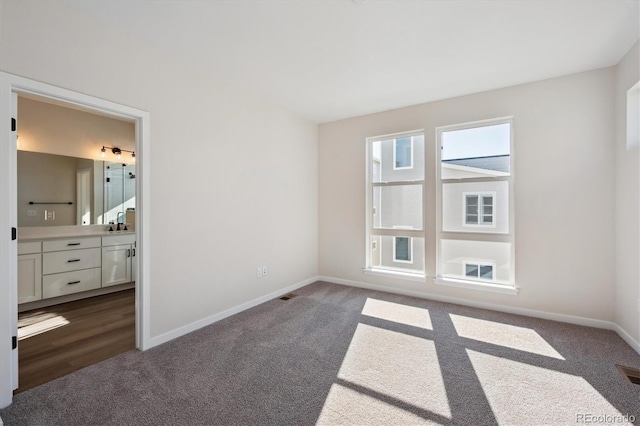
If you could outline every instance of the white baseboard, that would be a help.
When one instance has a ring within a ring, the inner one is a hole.
[[[639,354],[640,354],[640,343],[637,341],[633,339],[633,338],[629,333],[616,323],[614,323],[614,331],[616,331],[621,338],[628,344]]]
[[[194,322],[152,338],[149,341],[149,346],[144,350],[160,345],[176,338],[180,337],[233,315],[241,312],[278,297],[319,280],[318,276],[315,276],[287,287],[268,294],[234,307],[200,320]]]
[[[628,333],[617,324],[613,322],[562,314],[495,304],[486,303],[434,294],[427,292],[414,291],[395,287],[349,280],[324,276],[319,276],[319,280],[337,284],[404,295],[467,306],[514,314],[538,318],[579,325],[603,329],[612,330],[618,333],[622,339],[631,346],[634,350],[640,354],[640,344],[633,339]]]

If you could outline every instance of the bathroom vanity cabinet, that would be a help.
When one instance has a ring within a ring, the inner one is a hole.
[[[74,294],[79,294],[134,281],[132,270],[135,245],[135,233],[123,233],[114,235],[43,239],[38,241],[23,241],[18,243],[18,304],[54,298]],[[86,293],[87,297],[94,294]]]

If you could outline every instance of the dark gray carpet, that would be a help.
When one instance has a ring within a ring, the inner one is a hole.
[[[640,369],[640,357],[613,332],[319,282],[295,291],[299,296],[287,301],[276,299],[148,351],[131,351],[15,396],[13,405],[0,412],[5,425],[216,425],[413,424],[506,425],[579,424],[598,417],[612,423],[626,415],[640,417],[640,386],[629,383],[615,367],[616,363]]]

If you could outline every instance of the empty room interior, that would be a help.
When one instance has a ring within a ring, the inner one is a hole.
[[[303,1],[132,1],[0,0],[0,280],[0,425],[175,424],[248,425],[491,425],[638,424],[640,420],[640,0],[407,1],[367,0]]]

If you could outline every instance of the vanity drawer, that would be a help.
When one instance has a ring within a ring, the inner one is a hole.
[[[42,285],[44,298],[49,298],[101,288],[101,269],[98,268],[84,270],[50,275],[43,276],[43,281]]]
[[[135,234],[125,234],[123,235],[116,235],[104,237],[102,239],[102,246],[104,247],[109,246],[113,246],[127,244],[132,244],[135,242],[136,238]]]
[[[31,254],[40,253],[41,251],[41,243],[42,242],[39,241],[35,242],[18,243],[18,255]]]
[[[59,240],[45,241],[43,243],[43,252],[53,252],[66,250],[70,250],[101,247],[101,237],[94,237],[92,238],[80,238]]]
[[[43,253],[43,275],[99,267],[101,266],[101,248],[91,248],[93,249],[63,251],[48,253]]]

